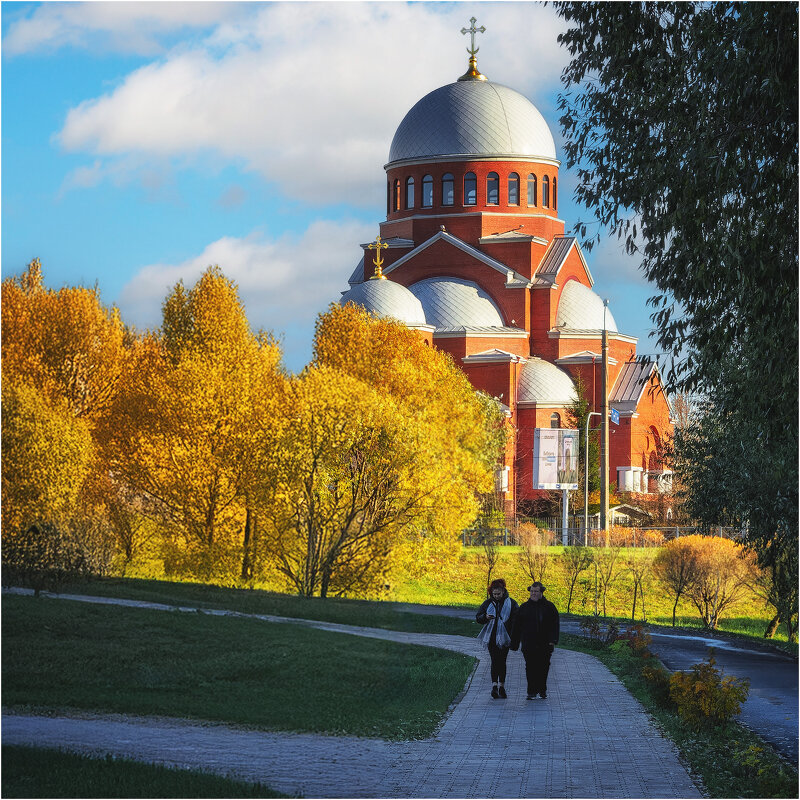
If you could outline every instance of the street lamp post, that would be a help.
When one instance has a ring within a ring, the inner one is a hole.
[[[586,418],[585,429],[585,480],[584,503],[584,546],[588,546],[588,451],[588,435],[590,419],[594,416],[601,416],[601,412],[590,412]]]

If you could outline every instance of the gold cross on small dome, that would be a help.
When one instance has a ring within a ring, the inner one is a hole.
[[[371,276],[370,280],[386,280],[385,276],[382,273],[383,260],[380,251],[383,249],[388,249],[388,243],[380,241],[382,236],[378,235],[374,243],[368,245],[368,249],[376,251],[376,256],[373,260],[375,267],[375,272],[373,276]]]

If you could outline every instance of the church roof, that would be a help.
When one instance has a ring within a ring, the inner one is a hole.
[[[499,158],[540,158],[556,160],[555,144],[549,128],[543,116],[527,98],[509,87],[488,81],[458,81],[434,90],[417,102],[406,115],[397,129],[390,148],[389,163],[406,160],[451,157],[487,156]]]
[[[341,296],[340,303],[342,305],[352,302],[381,318],[391,318],[410,326],[426,325],[425,314],[419,300],[405,287],[392,281],[385,279],[383,280],[368,280],[355,285]]]
[[[448,277],[434,277],[419,281],[408,288],[422,305],[427,322],[437,329],[453,329],[481,327],[495,328],[505,326],[499,310],[487,292],[472,281]]]
[[[537,357],[532,357],[524,365],[520,375],[517,393],[517,403],[531,403],[566,406],[575,402],[577,398],[575,387],[569,374],[552,363]]]
[[[640,356],[633,360],[625,363],[612,390],[609,400],[621,413],[635,413],[643,394],[653,385],[653,376],[659,374],[656,362],[647,356]],[[669,401],[665,396],[670,415],[673,415]],[[660,382],[656,382],[660,390]]]
[[[573,247],[576,247],[579,255],[587,274],[591,287],[594,282],[579,246],[576,237],[571,236],[555,235],[549,245],[541,262],[536,270],[534,281],[534,285],[551,285],[557,282],[558,274]]]
[[[604,306],[603,301],[594,291],[575,280],[569,280],[562,290],[556,315],[555,327],[562,330],[571,330],[594,331],[603,330],[605,321],[606,330],[617,332],[617,327],[614,319],[609,309],[604,316]]]

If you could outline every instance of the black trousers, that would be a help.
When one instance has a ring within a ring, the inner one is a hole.
[[[529,695],[535,695],[546,691],[547,687],[547,677],[549,672],[551,656],[550,648],[549,644],[546,644],[523,649],[523,655],[525,659],[527,684],[527,691]]]
[[[505,683],[507,669],[506,665],[509,647],[498,647],[493,641],[488,647],[491,659],[491,678],[493,682]]]

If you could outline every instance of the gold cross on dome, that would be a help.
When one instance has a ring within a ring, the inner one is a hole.
[[[476,28],[475,24],[477,19],[473,16],[470,20],[471,24],[471,28],[462,28],[461,31],[462,35],[470,33],[471,37],[471,47],[466,49],[467,51],[473,58],[480,48],[475,46],[475,34],[485,32],[485,27]]]
[[[376,268],[374,274],[370,279],[386,280],[385,276],[382,273],[383,260],[380,251],[383,249],[388,249],[388,243],[380,241],[382,236],[378,235],[374,243],[368,245],[368,249],[376,251],[376,258],[372,259]]]

